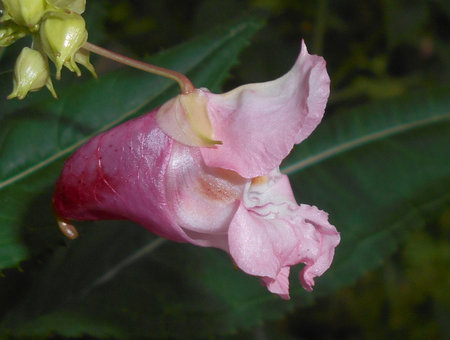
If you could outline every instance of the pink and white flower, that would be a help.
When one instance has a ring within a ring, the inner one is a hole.
[[[294,146],[309,136],[322,119],[329,92],[329,80],[323,57],[308,54],[304,42],[299,56],[291,71],[279,79],[264,83],[244,85],[224,94],[214,94],[205,89],[197,89],[192,94],[178,96],[154,111],[123,124],[94,138],[75,152],[65,165],[56,187],[53,201],[56,213],[64,218],[76,220],[127,219],[139,223],[154,233],[171,240],[190,243],[200,246],[219,248],[229,253],[238,267],[248,274],[260,277],[263,284],[272,292],[289,299],[289,272],[291,266],[301,263],[306,264],[300,274],[300,281],[306,290],[312,290],[314,278],[323,274],[329,267],[340,239],[335,227],[328,222],[328,215],[315,207],[296,203],[287,176],[280,173],[279,166]]]

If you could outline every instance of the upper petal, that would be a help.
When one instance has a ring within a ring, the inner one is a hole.
[[[206,165],[213,167],[219,167],[235,171],[244,177],[249,178],[263,175],[278,167],[283,159],[287,156],[294,144],[299,143],[309,135],[322,119],[329,92],[329,81],[324,58],[309,54],[303,41],[302,48],[299,56],[294,66],[287,74],[276,80],[263,83],[245,85],[221,95],[206,93],[208,97],[208,111],[214,131],[214,137],[224,144],[201,149]]]

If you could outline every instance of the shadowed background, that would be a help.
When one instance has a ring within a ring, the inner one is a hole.
[[[359,1],[234,0],[163,1],[90,0],[85,14],[91,41],[118,52],[142,59],[211,30],[215,26],[228,23],[232,19],[256,14],[265,19],[265,24],[239,56],[222,88],[226,90],[245,83],[271,80],[285,73],[293,63],[298,53],[301,39],[305,39],[310,52],[324,56],[331,79],[331,94],[326,114],[337,121],[356,108],[368,116],[383,111],[385,102],[408,95],[401,105],[412,111],[421,105],[421,94],[447,84],[450,74],[450,5],[446,0]],[[408,237],[403,238],[393,233],[392,253],[386,261],[381,255],[377,266],[330,295],[315,298],[300,293],[292,298],[301,301],[303,308],[290,303],[288,315],[270,314],[271,299],[262,313],[261,322],[247,330],[213,338],[223,339],[444,339],[449,336],[450,300],[448,290],[450,283],[450,210],[448,206],[435,213],[420,217],[420,226],[408,231]],[[125,315],[134,314],[121,322],[133,330],[135,318],[151,329],[153,324],[160,329],[158,337],[183,338],[184,327],[195,327],[188,315],[183,319],[183,308],[195,303],[196,327],[223,327],[222,306],[233,306],[236,319],[245,319],[247,305],[240,307],[240,293],[232,294],[226,290],[242,289],[242,299],[248,298],[257,283],[232,270],[228,258],[214,250],[194,249],[185,245],[169,244],[123,275],[149,294],[159,311],[125,304],[130,291],[125,292],[122,280],[107,287]],[[111,247],[122,229],[119,223],[89,231],[91,242],[85,236],[82,246],[53,250],[54,244],[65,245],[55,232],[51,214],[42,210],[42,201],[50,202],[52,189],[49,183],[30,202],[22,218],[24,241],[34,253],[32,260],[21,264],[21,272],[11,268],[4,271],[5,279],[0,285],[0,317],[7,315],[9,308],[15,308],[8,320],[53,309],[51,300],[63,295],[62,312],[45,319],[53,322],[79,318],[83,320],[86,311],[71,300],[72,288],[96,277],[95,268],[109,267],[105,262],[117,263],[128,254],[122,247],[144,246],[153,237],[143,233],[140,228],[132,229],[122,244]],[[355,195],[346,202],[333,202],[333,197],[347,197],[339,192],[321,192],[322,183],[333,181],[319,165],[318,171],[306,171],[307,183],[292,175],[293,185],[302,202],[325,202],[320,207],[330,212],[330,216],[370,216],[371,209],[357,194],[362,173],[335,168],[340,182],[333,186]],[[424,128],[420,133],[407,135],[399,144],[390,141],[351,155],[346,163],[352,171],[366,158],[377,157],[367,175],[391,171],[397,166],[395,153],[385,156],[384,150],[397,147],[414,159],[416,149],[428,147],[421,142],[438,130]],[[92,127],[68,115],[60,115],[61,107],[53,103],[34,106],[32,120],[46,122],[39,128],[51,131],[52,124],[71,125],[75,136],[84,136],[96,131],[98,116],[92,116]],[[5,120],[4,131],[15,131],[30,114],[29,106],[15,110],[9,108],[21,104],[9,103],[7,115],[0,112],[0,127]],[[76,93],[100,112],[103,102],[97,103],[87,87],[81,84],[60,100],[61,106],[76,108],[80,101],[70,99],[70,94]],[[120,66],[100,58],[92,57],[101,81],[115,83],[117,78],[104,75]],[[434,183],[404,200],[411,206],[443,189]],[[197,276],[218,300],[204,301],[204,288],[195,282],[182,287],[175,284],[190,275]],[[91,328],[98,334],[111,332],[108,309]],[[388,181],[375,184],[379,200],[385,199],[382,193],[403,189]],[[399,160],[399,173],[414,179],[430,176],[425,170],[402,168]],[[77,81],[66,71],[55,87],[58,93]],[[201,64],[187,67],[200,83],[206,76],[197,70],[210,67],[208,58]],[[92,310],[109,304],[108,296],[92,294]],[[430,158],[449,159],[448,150],[444,147],[427,151]],[[208,268],[209,262],[219,272],[230,273],[223,282],[202,268]],[[124,90],[124,97],[134,95],[141,79],[140,75],[130,78],[134,86]],[[26,296],[35,310],[15,304],[30,287],[32,292]],[[94,263],[83,269],[82,276],[71,270],[73,263]],[[340,125],[329,125],[316,133],[330,136]],[[160,287],[151,273],[163,273],[157,280],[171,282],[176,286]],[[2,66],[12,64],[15,53],[9,53],[2,59]],[[168,316],[178,313],[178,329],[173,329]],[[39,93],[29,96],[31,105],[47,95]],[[325,291],[334,277],[331,272],[322,282]],[[20,193],[1,202],[3,206],[21,198]],[[177,265],[185,256],[192,259],[180,270]],[[75,327],[66,332],[79,337],[82,332]],[[26,274],[35,270],[39,285]],[[150,311],[162,319],[148,319],[145,313]],[[361,105],[378,105],[372,110],[358,109]],[[353,237],[364,236],[364,230],[353,230]],[[96,249],[107,249],[111,255],[97,254]],[[208,80],[219,92],[219,80]],[[219,306],[211,319],[210,305]],[[154,89],[165,84],[162,80],[155,80]],[[395,206],[390,206],[389,214],[400,213]],[[386,122],[393,117],[386,105]],[[2,80],[2,88],[10,86],[9,79]],[[52,270],[59,267],[54,285]],[[55,288],[60,281],[68,286],[63,289]],[[47,171],[58,172],[59,163]],[[153,107],[161,100],[151,97]],[[448,103],[440,105],[448,114]],[[39,296],[42,291],[53,297]],[[31,328],[42,323],[37,319]],[[280,301],[273,299],[274,306],[278,306]],[[90,227],[80,227],[87,233]],[[446,96],[442,90],[439,99]],[[29,221],[38,221],[29,227]]]

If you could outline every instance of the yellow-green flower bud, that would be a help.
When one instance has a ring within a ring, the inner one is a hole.
[[[86,1],[87,0],[46,0],[47,4],[56,8],[67,10],[75,12],[79,14],[81,14],[85,11]]]
[[[23,48],[16,61],[14,69],[14,88],[12,92],[8,97],[8,99],[15,98],[24,99],[28,92],[36,91],[40,89],[45,85],[56,99],[57,96],[51,81],[48,62],[47,63],[47,58],[38,51],[27,47]]]
[[[88,33],[85,26],[85,22],[81,15],[73,12],[69,13],[65,12],[50,12],[44,19],[41,24],[40,31],[40,38],[43,50],[56,65],[56,78],[59,79],[63,65],[66,65],[71,71],[76,72],[79,77],[81,73],[75,61],[75,55],[87,40]]]
[[[38,29],[38,24],[41,19],[45,13],[46,4],[45,0],[3,0],[4,8],[4,14],[1,21],[4,21],[10,19],[16,23],[16,24],[25,26],[34,31]]]
[[[25,27],[21,26],[18,25],[11,21],[8,21],[0,25],[0,47],[5,47],[10,45],[16,41],[17,40],[26,36],[29,32]]]

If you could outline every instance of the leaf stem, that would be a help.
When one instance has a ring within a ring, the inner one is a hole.
[[[176,81],[179,85],[183,94],[186,94],[194,91],[194,87],[192,83],[184,74],[171,70],[136,60],[114,52],[88,42],[86,42],[82,48],[93,53],[100,55],[107,58],[143,71],[159,75]]]

